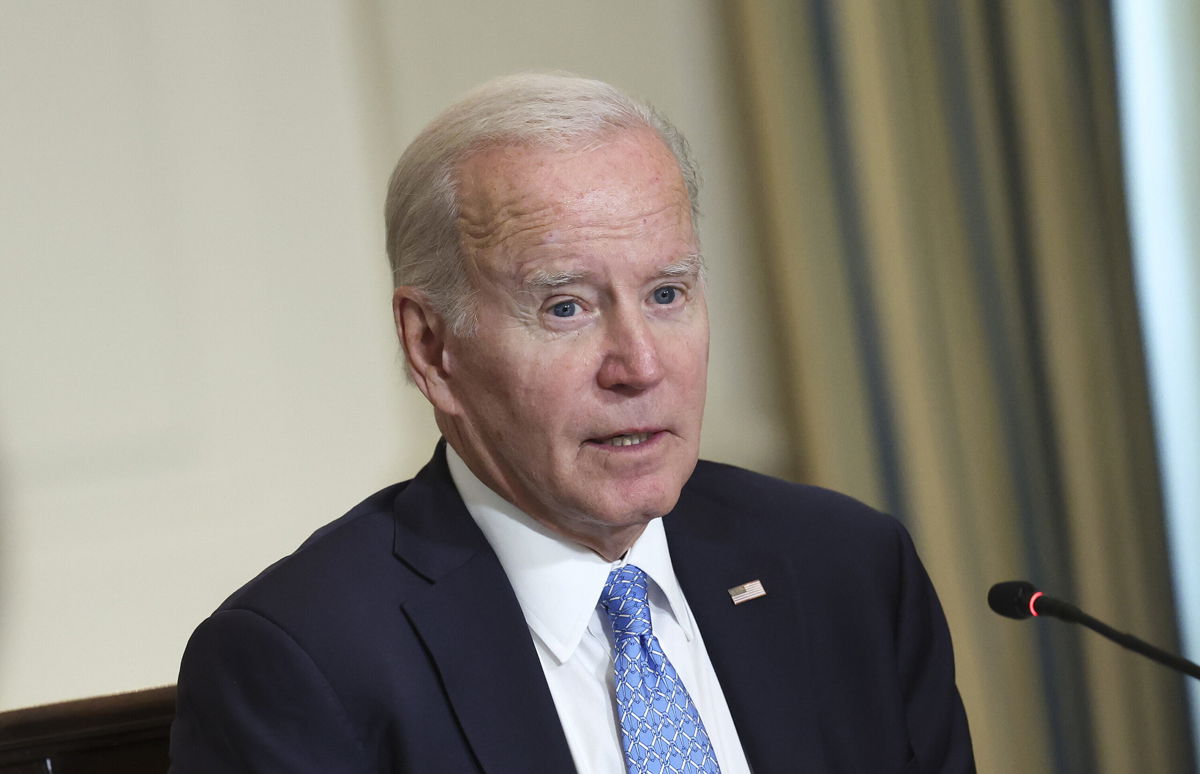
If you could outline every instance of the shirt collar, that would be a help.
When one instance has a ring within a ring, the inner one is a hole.
[[[470,470],[453,448],[446,444],[447,462],[452,479],[470,514],[491,545],[507,575],[530,628],[560,663],[567,661],[578,647],[595,610],[602,590],[612,568],[633,563],[649,576],[651,598],[672,615],[690,642],[694,635],[694,624],[674,572],[661,519],[653,519],[622,559],[611,563],[589,549],[557,535],[483,484]]]

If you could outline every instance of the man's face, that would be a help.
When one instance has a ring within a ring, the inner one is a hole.
[[[707,308],[686,188],[672,154],[649,129],[617,132],[590,149],[563,152],[516,147],[495,148],[471,156],[460,168],[460,226],[478,321],[474,336],[446,335],[442,356],[447,398],[438,413],[443,432],[476,474],[495,491],[553,529],[606,555],[623,551],[650,520],[671,510],[696,463],[705,395],[708,348]]]

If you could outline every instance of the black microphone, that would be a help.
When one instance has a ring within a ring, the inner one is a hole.
[[[995,613],[1019,620],[1035,616],[1048,616],[1079,623],[1124,647],[1191,677],[1200,679],[1200,665],[1160,649],[1132,635],[1117,630],[1087,614],[1074,605],[1049,596],[1038,590],[1033,584],[1026,581],[1008,581],[994,584],[988,592],[988,604]]]
[[[994,585],[988,592],[988,603],[992,610],[1000,615],[1019,620],[1023,620],[1032,616],[1049,616],[1080,623],[1080,616],[1085,615],[1075,606],[1044,594],[1031,583],[1024,581],[1006,581]]]

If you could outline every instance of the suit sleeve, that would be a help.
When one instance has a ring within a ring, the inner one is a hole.
[[[311,774],[367,771],[364,754],[340,700],[313,660],[284,630],[251,610],[222,610],[203,622],[193,635],[184,654],[179,678],[176,718],[171,729],[171,774],[209,774],[216,772],[255,774]]]
[[[949,630],[935,591],[906,530],[897,523],[900,556],[899,605],[897,620],[897,665],[903,689],[908,730],[917,770],[929,774],[959,774],[976,771],[965,711],[955,683],[954,660]]]

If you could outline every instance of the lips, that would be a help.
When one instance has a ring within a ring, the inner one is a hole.
[[[589,443],[612,447],[627,447],[640,445],[651,440],[661,431],[653,430],[645,431],[627,431],[597,438],[589,439]]]
[[[606,445],[617,446],[629,446],[638,445],[646,441],[651,437],[651,433],[634,433],[636,434],[621,435],[615,436],[605,441]]]

